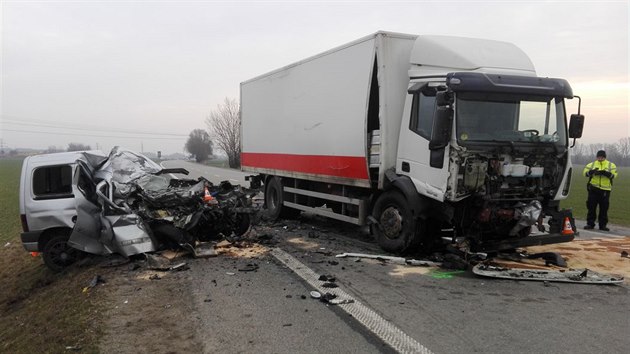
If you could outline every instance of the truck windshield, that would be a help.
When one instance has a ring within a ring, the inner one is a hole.
[[[457,95],[456,106],[456,126],[457,138],[460,143],[479,141],[494,142],[498,141],[513,142],[541,142],[554,143],[558,145],[566,145],[566,128],[564,102],[563,98],[530,96],[526,97],[516,95],[467,93],[462,92]]]

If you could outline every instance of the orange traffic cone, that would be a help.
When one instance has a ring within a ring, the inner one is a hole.
[[[204,202],[209,203],[211,202],[213,198],[209,192],[208,188],[206,187],[205,186],[204,196],[203,198]]]
[[[563,235],[573,235],[574,233],[569,217],[565,217],[564,221],[564,225],[563,229],[561,233]]]

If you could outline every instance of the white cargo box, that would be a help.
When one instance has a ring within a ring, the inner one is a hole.
[[[243,171],[263,173],[366,187],[370,187],[370,167],[377,172],[381,181],[385,170],[395,165],[401,118],[409,80],[408,74],[410,54],[417,36],[383,32],[377,33],[247,81],[241,84],[242,150],[241,162]],[[378,146],[370,146],[374,130],[380,139]]]

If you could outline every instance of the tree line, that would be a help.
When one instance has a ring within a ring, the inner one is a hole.
[[[607,160],[611,161],[618,166],[630,166],[630,137],[620,138],[617,142],[611,143],[583,144],[577,142],[572,149],[572,162],[575,164],[579,164],[584,165],[589,163],[595,161],[597,151],[602,150],[606,152]]]

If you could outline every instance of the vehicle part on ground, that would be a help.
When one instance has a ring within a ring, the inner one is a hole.
[[[439,266],[442,264],[439,262],[426,261],[422,260],[409,259],[402,257],[391,256],[383,255],[376,255],[357,253],[343,253],[335,256],[337,258],[359,258],[372,259],[384,261],[388,261],[396,264],[416,266]]]
[[[624,278],[620,276],[616,276],[601,274],[588,269],[574,270],[574,269],[555,271],[557,270],[545,270],[522,268],[507,268],[484,264],[480,263],[473,267],[473,273],[480,276],[505,279],[537,281],[562,282],[590,284],[618,284],[623,283]]]

